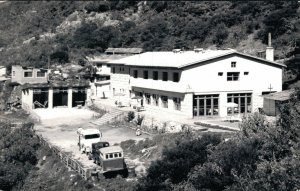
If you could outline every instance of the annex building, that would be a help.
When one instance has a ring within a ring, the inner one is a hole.
[[[108,62],[111,66],[111,74],[110,83],[113,99],[117,100],[121,98],[125,105],[131,105],[135,101],[131,99],[137,96],[141,98],[139,104],[147,110],[151,110],[159,112],[163,115],[169,113],[176,113],[190,118],[195,117],[211,117],[216,116],[223,117],[228,115],[243,114],[254,112],[263,107],[263,96],[270,91],[269,87],[272,87],[272,92],[282,91],[282,76],[283,70],[286,66],[280,63],[274,62],[274,51],[272,47],[267,47],[266,54],[266,59],[245,54],[232,49],[216,50],[212,50],[196,49],[192,51],[182,51],[177,49],[167,52],[147,52]]]

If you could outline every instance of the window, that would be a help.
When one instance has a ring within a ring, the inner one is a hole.
[[[158,80],[158,71],[153,71],[153,80]]]
[[[106,155],[106,159],[110,158],[109,157],[107,153]]]
[[[13,76],[15,76],[15,71],[13,71]]]
[[[159,104],[159,99],[158,95],[154,94],[152,95],[153,99],[153,104],[154,106],[158,106]]]
[[[218,76],[223,76],[223,72],[218,72]]]
[[[219,115],[219,95],[217,94],[213,95],[195,95],[193,99],[193,115],[196,116],[205,116],[209,115],[210,116],[215,115]]]
[[[112,73],[115,73],[115,67],[112,67]]]
[[[118,154],[116,153],[114,153],[114,158],[118,158]]]
[[[234,68],[236,67],[236,62],[231,62],[231,67]]]
[[[122,153],[119,153],[119,157],[122,157]]]
[[[109,154],[109,158],[113,158],[113,154]]]
[[[148,79],[148,71],[145,70],[143,73],[143,75],[144,79]]]
[[[27,71],[29,72],[24,72],[24,77],[32,77],[33,76],[33,72],[31,71]]]
[[[244,75],[248,75],[250,73],[248,72],[244,72]]]
[[[236,103],[237,105],[237,107],[229,108],[227,109],[227,113],[229,114],[233,114],[233,113],[237,114],[242,113],[251,113],[251,104],[252,104],[251,100],[252,94],[250,93],[238,93],[236,94],[227,94],[227,102],[230,103]]]
[[[162,106],[164,108],[168,108],[168,96],[161,96]]]
[[[227,81],[238,81],[239,79],[239,72],[227,72]]]
[[[107,64],[107,67],[110,67],[110,64]]]
[[[168,81],[168,72],[163,72],[163,79],[161,80],[165,81]]]
[[[179,110],[180,112],[181,108],[181,99],[179,98],[174,97],[173,100],[174,104],[174,108],[175,110]]]
[[[42,71],[37,71],[37,77],[45,77],[46,76],[46,72]]]
[[[122,71],[122,68],[120,66],[119,71]]]
[[[146,93],[145,92],[146,104],[150,105],[151,101],[151,97],[150,94]]]
[[[136,78],[138,77],[138,72],[139,71],[135,70],[133,72],[133,77]]]
[[[174,72],[173,75],[173,82],[179,82],[179,73],[178,72]]]

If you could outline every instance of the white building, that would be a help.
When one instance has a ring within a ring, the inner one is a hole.
[[[91,89],[93,97],[97,97],[104,98],[111,97],[111,88],[110,84],[111,66],[110,61],[117,60],[123,58],[143,52],[143,49],[139,48],[108,48],[105,52],[104,54],[88,58],[89,62],[95,67],[97,71],[95,77],[95,78],[91,84]]]
[[[6,74],[6,67],[5,66],[1,66],[0,64],[0,76],[5,76]]]
[[[222,117],[231,114],[240,114],[253,112],[263,107],[263,100],[262,95],[270,92],[270,85],[272,88],[272,92],[282,90],[282,75],[285,65],[273,61],[273,48],[268,47],[266,54],[268,60],[241,53],[231,49],[221,50],[209,50],[197,49],[193,51],[153,52],[148,52],[108,62],[111,64],[111,90],[113,95],[122,95],[122,102],[135,102],[130,99],[134,96],[142,96],[143,100],[141,104],[148,110],[158,111],[162,113],[175,113],[183,115],[187,117],[210,116],[218,116]],[[232,108],[228,108],[229,103],[236,103],[238,107]],[[115,101],[119,96],[115,96]]]

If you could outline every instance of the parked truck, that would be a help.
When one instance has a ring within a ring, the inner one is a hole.
[[[127,169],[124,158],[123,149],[119,146],[112,146],[108,147],[104,147],[99,149],[99,156],[97,161],[95,162],[102,167],[102,173],[110,172],[115,171],[120,171],[127,170]]]
[[[98,160],[99,162],[99,157],[100,151],[98,150],[104,147],[109,147],[109,143],[107,142],[98,142],[96,143],[92,143],[92,149],[90,153],[88,155],[89,160],[93,160],[95,164]]]
[[[80,128],[77,130],[78,138],[78,143],[79,149],[82,153],[86,153],[87,154],[91,152],[92,148],[92,144],[95,143],[99,142],[101,141],[102,133],[97,129],[84,129]]]

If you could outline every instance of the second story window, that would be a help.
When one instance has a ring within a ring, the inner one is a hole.
[[[239,72],[227,72],[227,81],[238,81],[239,79]]]
[[[158,71],[153,71],[153,80],[158,80]]]
[[[232,62],[231,63],[231,67],[234,68],[236,67],[236,62],[234,61]]]
[[[33,72],[31,71],[26,71],[28,72],[24,72],[24,77],[33,77]]]
[[[143,77],[144,79],[148,79],[148,71],[146,69],[143,73]]]
[[[112,72],[114,75],[115,71],[115,67],[112,67]]]
[[[133,72],[133,77],[136,78],[138,77],[138,72],[139,71],[135,70]]]
[[[223,76],[223,72],[218,72],[218,76]]]
[[[46,72],[42,71],[37,71],[37,77],[45,77],[46,76]]]
[[[168,72],[163,72],[163,79],[161,80],[165,81],[168,81]]]
[[[179,73],[178,72],[174,72],[173,75],[173,82],[179,82]]]

